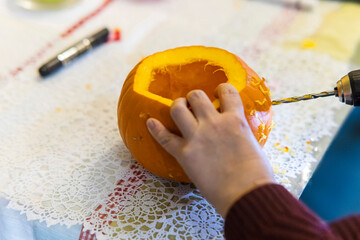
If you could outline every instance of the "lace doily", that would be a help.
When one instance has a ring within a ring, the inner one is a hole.
[[[28,219],[35,219],[46,220],[49,225],[61,222],[70,225],[82,222],[92,209],[96,208],[100,200],[108,195],[133,161],[130,155],[119,138],[119,134],[116,125],[116,107],[121,81],[114,82],[114,76],[120,76],[119,71],[125,71],[121,66],[107,75],[100,71],[87,69],[87,64],[78,63],[77,68],[83,69],[83,73],[77,74],[77,70],[69,69],[69,77],[53,79],[9,83],[5,89],[10,93],[1,95],[1,102],[6,106],[1,123],[0,136],[0,150],[3,154],[0,165],[2,192],[11,199],[9,206],[27,213]],[[97,52],[92,56],[88,56],[87,60],[96,66],[107,65],[98,61]],[[103,48],[100,55],[111,54],[112,49]],[[122,60],[116,58],[116,63],[122,64]]]
[[[84,229],[91,229],[97,233],[97,239],[155,239],[177,239],[180,237],[192,237],[196,239],[222,239],[223,221],[221,217],[209,203],[202,197],[197,189],[191,184],[184,184],[162,179],[155,176],[145,170],[135,163],[131,168],[128,176],[119,182],[113,193],[106,198],[103,204],[99,206],[84,225]]]
[[[258,1],[197,1],[188,0],[179,2],[169,0],[161,2],[131,3],[127,1],[114,1],[113,6],[98,16],[102,24],[107,23],[111,26],[119,26],[124,30],[122,43],[109,43],[45,81],[38,78],[34,72],[34,66],[25,70],[14,78],[8,78],[8,71],[1,71],[0,87],[0,194],[10,200],[9,207],[19,210],[27,215],[28,219],[38,219],[50,225],[59,223],[67,225],[84,224],[84,230],[90,230],[99,239],[180,239],[184,238],[205,239],[222,239],[223,219],[191,184],[181,184],[159,178],[146,171],[135,162],[122,142],[117,129],[116,106],[122,84],[128,72],[143,57],[154,52],[173,47],[199,44],[224,48],[240,56],[256,71],[265,78],[272,91],[272,99],[331,89],[337,79],[349,70],[348,64],[315,52],[284,48],[283,44],[290,39],[283,37],[301,12],[290,8],[286,9]],[[272,163],[277,180],[298,196],[302,185],[308,181],[322,149],[316,143],[325,136],[332,135],[338,124],[334,121],[335,108],[341,105],[333,98],[295,104],[281,105],[273,108],[275,126],[264,149]],[[36,41],[45,43],[56,38],[57,28],[46,34],[43,27],[39,26],[42,34]],[[71,39],[56,42],[57,46],[64,46],[72,42],[75,37],[90,31],[88,25]],[[54,49],[40,58],[37,63],[56,53]],[[14,57],[10,63],[19,61],[18,57]],[[14,66],[4,62],[7,69]],[[202,11],[206,2],[207,11]],[[34,46],[42,46],[34,41]]]

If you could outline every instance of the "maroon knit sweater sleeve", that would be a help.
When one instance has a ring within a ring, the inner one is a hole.
[[[318,239],[335,240],[342,239],[351,240],[360,239],[360,216],[354,216],[328,224],[322,220],[302,203],[291,195],[282,185],[270,184],[258,188],[247,194],[240,199],[232,206],[227,215],[225,221],[225,238],[228,240],[238,239],[245,240],[249,239],[254,240],[311,240]]]

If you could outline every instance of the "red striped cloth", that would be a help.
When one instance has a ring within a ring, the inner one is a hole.
[[[91,221],[92,216],[103,220],[101,224],[97,222],[96,229],[106,228],[106,225],[110,225],[112,222],[107,219],[115,219],[123,209],[122,205],[116,201],[118,196],[122,196],[126,194],[130,196],[136,194],[140,188],[144,183],[146,179],[146,175],[145,171],[141,168],[139,164],[135,163],[130,168],[129,177],[125,179],[120,180],[115,188],[111,194],[109,194],[108,199],[103,205],[99,205],[90,215],[87,220]],[[96,240],[96,235],[89,232],[91,231],[84,231],[84,226],[79,237],[79,240]],[[104,209],[107,213],[105,214],[103,213]],[[101,208],[101,214],[99,211]]]
[[[97,239],[95,234],[91,234],[90,231],[84,231],[83,232],[84,228],[82,228],[79,238],[79,240],[95,240]]]

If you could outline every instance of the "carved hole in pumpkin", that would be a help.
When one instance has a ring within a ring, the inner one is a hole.
[[[208,61],[204,60],[190,63],[183,65],[171,65],[161,68],[154,69],[152,73],[153,78],[150,84],[148,91],[154,94],[173,100],[180,97],[185,97],[188,92],[195,89],[202,89],[207,94],[211,101],[215,100],[214,91],[219,84],[227,82],[228,80],[224,72],[220,66],[208,64]]]

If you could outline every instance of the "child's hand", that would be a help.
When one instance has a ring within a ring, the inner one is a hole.
[[[219,213],[224,217],[233,203],[243,195],[261,185],[274,182],[272,170],[266,157],[251,131],[246,120],[241,99],[236,89],[232,85],[224,83],[218,86],[215,93],[220,100],[221,114],[216,110],[204,92],[200,90],[194,90],[188,93],[187,97],[176,99],[171,106],[171,116],[181,132],[183,137],[171,133],[157,120],[152,118],[148,119],[147,125],[152,135],[165,149],[177,159],[189,177],[209,202],[213,204]],[[191,105],[192,113],[187,107],[187,101]]]

